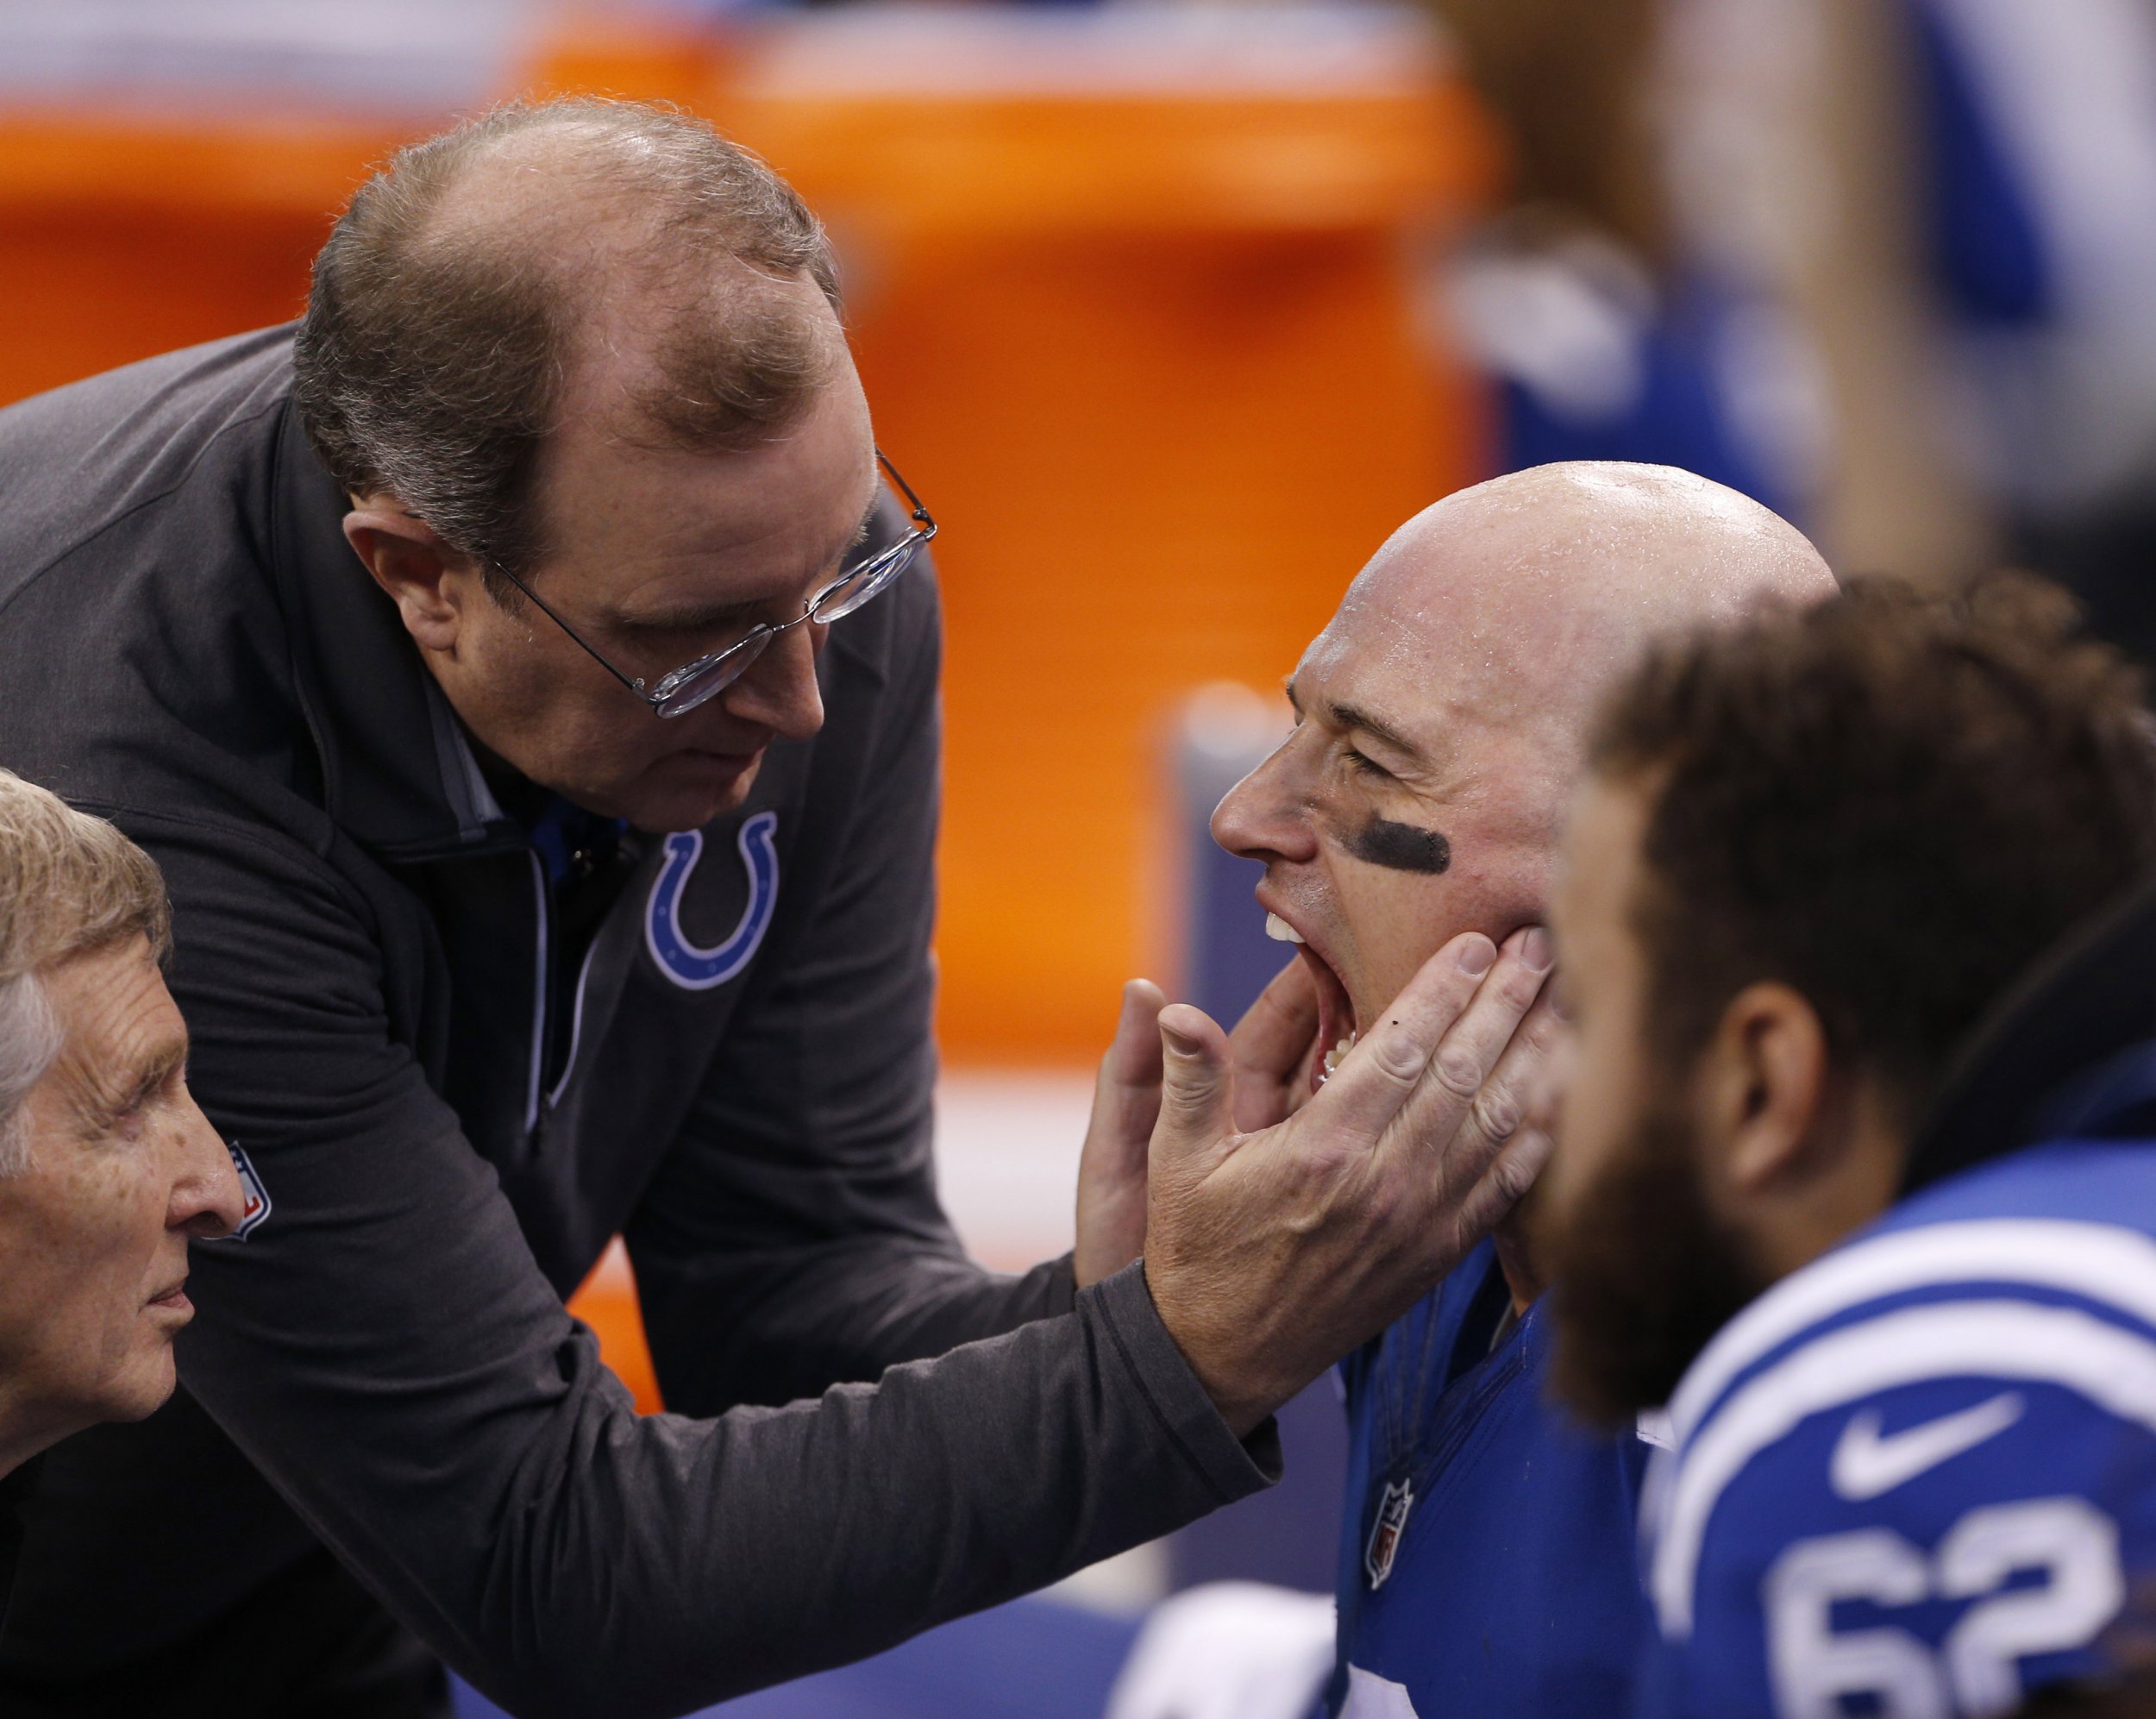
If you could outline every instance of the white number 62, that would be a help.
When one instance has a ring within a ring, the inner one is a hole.
[[[1795,1542],[1779,1556],[1763,1583],[1776,1708],[1782,1719],[1837,1719],[1845,1697],[1870,1694],[1886,1719],[1984,1719],[2011,1709],[2022,1699],[2018,1659],[2083,1647],[2117,1615],[2125,1596],[2115,1522],[2080,1497],[2060,1496],[1973,1509],[1946,1532],[1932,1559],[1890,1529],[1871,1528]],[[1841,1601],[1867,1601],[1887,1607],[1984,1596],[1951,1629],[1936,1653],[1910,1633],[1888,1626],[1837,1633],[1832,1628],[1832,1608]],[[2041,1570],[2043,1583],[1997,1593],[2009,1574]]]

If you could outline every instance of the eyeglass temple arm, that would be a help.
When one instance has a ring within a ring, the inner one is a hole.
[[[492,565],[614,679],[645,701],[655,705],[641,678],[630,677],[616,667],[556,611],[510,569],[498,561]]]
[[[879,447],[875,451],[875,458],[904,497],[911,510],[911,518],[924,528],[924,536],[934,536],[938,529],[934,520],[898,469]]]

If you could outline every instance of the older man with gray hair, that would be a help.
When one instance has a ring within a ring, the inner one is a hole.
[[[97,1421],[143,1419],[167,1399],[174,1385],[173,1338],[194,1314],[185,1291],[190,1239],[227,1236],[245,1220],[245,1201],[230,1154],[190,1096],[185,1080],[188,1035],[160,972],[170,945],[166,896],[154,864],[110,823],[74,812],[52,794],[0,769],[0,1606],[10,1584],[30,1458]]]

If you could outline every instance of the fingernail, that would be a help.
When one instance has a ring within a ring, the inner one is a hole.
[[[1182,1034],[1172,1026],[1163,1022],[1160,1029],[1169,1050],[1181,1056],[1189,1057],[1196,1054],[1199,1048],[1195,1040]]]
[[[1519,950],[1520,959],[1532,970],[1538,972],[1546,971],[1551,964],[1553,951],[1551,941],[1547,932],[1540,927],[1531,927],[1523,936]]]
[[[1469,937],[1456,952],[1456,960],[1458,969],[1470,976],[1478,978],[1489,971],[1495,958],[1495,945],[1486,937],[1476,934]]]

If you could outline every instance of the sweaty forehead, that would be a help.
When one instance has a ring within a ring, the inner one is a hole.
[[[1306,662],[1331,676],[1368,677],[1422,710],[1462,712],[1504,726],[1533,717],[1571,726],[1583,720],[1597,691],[1658,632],[1733,616],[1764,598],[1811,600],[1832,592],[1832,575],[1802,535],[1751,499],[1690,474],[1663,468],[1586,463],[1532,469],[1463,491],[1425,511],[1393,536],[1357,579]]]
[[[1500,744],[1503,737],[1470,692],[1464,695],[1442,662],[1442,653],[1420,627],[1374,605],[1346,604],[1305,652],[1294,670],[1290,689],[1301,715],[1356,737],[1354,743],[1394,774],[1427,791],[1450,793],[1503,769],[1514,749]]]
[[[1365,709],[1430,748],[1442,740],[1457,746],[1464,729],[1505,725],[1521,706],[1518,682],[1522,663],[1534,664],[1561,646],[1524,590],[1507,590],[1468,574],[1458,564],[1434,559],[1374,562],[1351,587],[1332,619],[1306,651],[1295,672],[1296,691],[1307,710],[1318,700]]]

